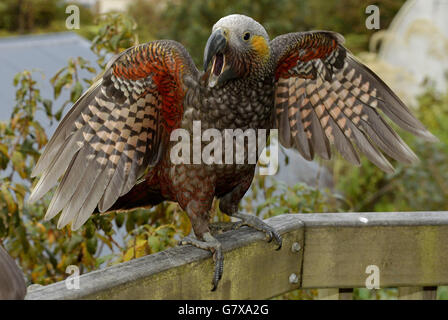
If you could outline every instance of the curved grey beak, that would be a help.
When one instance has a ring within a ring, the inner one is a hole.
[[[224,34],[222,29],[216,29],[210,36],[206,44],[206,46],[204,52],[204,71],[206,71],[211,61],[216,54],[220,52],[222,53],[225,48],[227,44],[227,40]]]

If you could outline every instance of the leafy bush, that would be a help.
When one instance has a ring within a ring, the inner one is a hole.
[[[366,15],[365,10],[369,4],[365,1],[351,0],[332,1],[322,0],[263,0],[259,1],[245,0],[185,0],[181,1],[169,0],[162,4],[153,4],[144,0],[134,0],[128,12],[138,23],[138,29],[142,41],[147,41],[159,38],[174,39],[184,44],[198,65],[202,65],[203,50],[213,24],[224,16],[235,13],[244,14],[250,16],[259,22],[265,27],[272,39],[281,34],[292,32],[311,30],[332,30],[342,33],[346,38],[348,47],[355,52],[367,50],[369,37],[376,31],[366,29],[365,24]],[[387,27],[405,0],[381,0],[374,3],[379,6],[381,14],[381,29]]]

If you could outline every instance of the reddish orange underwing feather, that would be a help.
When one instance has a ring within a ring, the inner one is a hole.
[[[119,197],[129,192],[149,165],[157,164],[164,149],[166,136],[180,125],[184,109],[183,103],[185,91],[184,76],[188,75],[194,78],[198,76],[198,72],[186,50],[181,44],[170,40],[160,40],[134,47],[125,51],[109,62],[108,67],[100,80],[76,102],[71,111],[63,120],[48,144],[33,173],[42,175],[31,196],[30,201],[41,198],[57,181],[62,174],[63,178],[57,189],[45,217],[50,219],[63,210],[57,226],[62,227],[71,222],[73,230],[79,228],[96,208],[102,212],[108,210]]]
[[[123,77],[134,81],[151,76],[154,83],[157,86],[160,97],[162,97],[161,105],[162,116],[163,120],[162,124],[167,134],[178,127],[180,123],[184,109],[182,101],[184,96],[183,85],[182,87],[181,82],[183,71],[183,64],[182,59],[177,52],[170,50],[167,54],[166,49],[157,43],[153,43],[145,47],[140,46],[133,49],[133,55],[127,60],[127,64],[121,63],[115,65],[113,69],[114,76]]]
[[[298,61],[307,62],[316,59],[326,59],[332,52],[338,48],[338,42],[334,39],[329,39],[328,37],[324,37],[317,33],[318,34],[313,34],[305,35],[297,40],[297,42],[292,46],[290,50],[286,50],[287,53],[278,63],[275,75],[276,81],[280,78],[288,78],[292,76],[289,72],[291,69],[297,65]],[[312,78],[312,75],[304,75],[303,78]]]

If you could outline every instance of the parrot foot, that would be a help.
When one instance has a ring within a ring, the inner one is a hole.
[[[231,215],[242,220],[237,222],[233,225],[233,229],[237,229],[243,226],[248,226],[265,233],[267,237],[268,242],[270,242],[274,239],[278,246],[276,250],[280,250],[282,246],[282,238],[280,234],[272,227],[267,224],[262,220],[256,216],[248,214],[236,213]]]
[[[213,280],[212,283],[213,287],[211,291],[215,291],[222,276],[223,272],[223,268],[224,258],[222,250],[222,246],[220,242],[216,239],[208,232],[203,234],[203,241],[188,236],[179,241],[179,245],[191,245],[201,249],[211,251],[213,255],[213,259],[215,263]]]
[[[221,234],[228,231],[233,230],[236,223],[237,222],[214,222],[209,225],[209,228],[212,235],[214,236],[218,234]]]

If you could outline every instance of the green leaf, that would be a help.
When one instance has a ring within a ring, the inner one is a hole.
[[[93,237],[87,240],[87,249],[89,253],[93,255],[94,254],[96,253],[97,247],[98,242],[96,237]]]
[[[9,157],[8,150],[8,146],[2,143],[0,143],[0,153],[4,154],[7,157]]]
[[[70,252],[79,247],[79,246],[83,241],[83,237],[77,234],[73,234],[72,237],[71,237],[67,247],[67,251]]]
[[[117,34],[113,36],[110,40],[111,46],[112,44],[112,49],[115,51],[118,47],[120,41],[122,37],[122,35],[121,34]]]
[[[19,173],[20,177],[23,179],[27,178],[27,174],[25,170],[26,168],[25,160],[23,155],[22,153],[18,151],[14,151],[12,155],[11,160],[13,164],[14,170]]]
[[[2,184],[2,185],[0,190],[3,198],[6,203],[8,209],[8,213],[11,214],[15,213],[17,208],[17,204],[15,202],[14,198],[12,194],[8,189],[8,187],[6,183]]]
[[[95,234],[96,230],[94,223],[89,219],[86,224],[85,227],[85,235],[88,239],[92,238]]]
[[[128,213],[126,224],[126,230],[129,234],[133,229],[134,231],[135,225],[135,220],[134,215],[135,214],[131,213],[129,215]]]
[[[71,93],[70,100],[74,103],[77,101],[82,94],[83,90],[82,84],[78,81],[77,81],[71,91]]]
[[[47,116],[50,118],[53,116],[52,111],[52,101],[48,99],[44,99],[43,101],[43,105]]]
[[[57,99],[60,95],[62,88],[66,83],[67,82],[63,79],[65,78],[59,78],[54,85],[54,99]]]
[[[13,82],[14,86],[17,86],[22,75],[22,73],[17,73],[14,77]]]
[[[125,214],[121,213],[117,213],[116,215],[115,222],[116,225],[119,229],[123,225],[125,217]]]
[[[150,236],[147,241],[149,246],[150,246],[151,250],[151,252],[158,252],[160,248],[160,239],[158,237],[154,236]]]
[[[55,118],[58,122],[62,118],[62,114],[64,110],[66,105],[69,103],[70,103],[70,101],[66,101],[61,107],[54,115]]]

